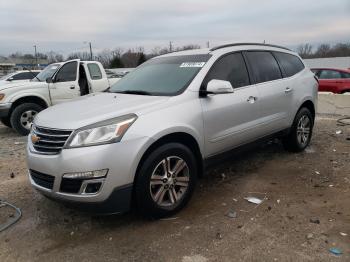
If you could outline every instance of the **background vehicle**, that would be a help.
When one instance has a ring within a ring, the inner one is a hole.
[[[203,168],[208,161],[243,145],[272,136],[280,136],[286,149],[295,152],[303,151],[310,143],[315,115],[318,84],[314,75],[303,63],[297,54],[284,48],[259,44],[233,44],[213,48],[170,53],[147,61],[113,85],[107,92],[97,94],[50,108],[37,115],[28,139],[27,158],[31,184],[42,193],[52,198],[71,203],[79,207],[95,208],[95,212],[126,212],[134,199],[139,212],[147,216],[160,217],[172,215],[184,207],[189,200],[195,187],[197,178],[203,173]]]
[[[41,70],[32,70],[30,71],[27,70],[23,71],[17,71],[4,76],[0,78],[0,86],[2,85],[11,83],[16,82],[16,83],[23,82],[27,82],[35,77],[40,71]]]
[[[350,92],[350,70],[335,69],[327,68],[314,68],[310,70],[312,70],[318,78],[319,80],[319,91],[334,92],[332,93],[341,94],[346,92]]]
[[[103,91],[120,79],[116,78],[108,79],[104,69],[101,63],[94,61],[89,61],[71,60],[66,62],[52,64],[47,67],[29,82],[19,83],[18,82],[0,86],[0,121],[7,126],[14,128],[18,133],[24,135],[28,134],[33,119],[38,112],[50,106],[67,101],[71,99],[91,93]]]

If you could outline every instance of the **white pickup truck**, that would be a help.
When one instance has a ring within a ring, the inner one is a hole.
[[[24,135],[29,133],[30,127],[35,115],[42,110],[50,106],[67,101],[71,99],[91,93],[96,92],[104,91],[120,79],[118,78],[108,78],[104,69],[101,63],[94,61],[81,61],[77,59],[59,63],[55,63],[48,66],[33,79],[29,82],[8,84],[0,87],[0,119],[3,124],[16,130],[19,134]]]

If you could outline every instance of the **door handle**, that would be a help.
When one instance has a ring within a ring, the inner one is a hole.
[[[75,89],[75,88],[74,84],[73,86],[70,86],[70,89]]]
[[[252,104],[256,102],[255,101],[257,100],[257,97],[251,96],[249,96],[247,100],[247,102]]]
[[[285,89],[285,92],[286,94],[291,92],[294,90],[292,88],[288,87]]]

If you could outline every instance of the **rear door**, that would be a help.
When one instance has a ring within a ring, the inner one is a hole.
[[[50,97],[51,95],[52,104],[56,104],[64,102],[76,97],[80,96],[80,89],[78,81],[79,64],[79,60],[73,60],[67,62],[63,65],[61,67],[58,71],[53,77],[53,83],[49,83]]]
[[[319,81],[319,91],[324,91],[328,92],[339,93],[340,87],[342,83],[342,77],[340,72],[333,70],[323,69],[318,73]]]
[[[293,93],[293,88],[290,83],[282,78],[282,72],[277,61],[271,52],[267,51],[246,51],[244,54],[247,59],[252,76],[258,90],[261,108],[261,117],[263,124],[262,129],[266,135],[279,131],[287,127],[289,123],[288,118],[291,106]]]
[[[218,59],[214,64],[203,81],[202,88],[205,88],[208,82],[213,79],[229,81],[232,85],[235,93],[211,95],[201,98],[201,104],[203,112],[203,116],[204,126],[206,155],[209,156],[225,151],[255,139],[261,135],[259,132],[260,116],[260,106],[258,96],[257,86],[251,85],[245,62],[241,53],[239,52],[226,55]]]
[[[106,73],[105,73],[103,68],[101,64],[94,62],[88,62],[85,68],[87,69],[88,75],[88,80],[90,84],[90,88],[92,92],[100,92],[106,90],[109,86],[109,84]]]

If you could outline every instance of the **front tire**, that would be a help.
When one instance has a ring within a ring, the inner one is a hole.
[[[314,122],[314,118],[313,118],[312,114],[308,108],[303,107],[297,113],[294,120],[290,131],[288,135],[281,140],[285,149],[292,152],[300,152],[304,150],[309,144],[311,140]]]
[[[19,134],[24,136],[29,134],[30,128],[31,125],[37,113],[38,113],[44,109],[43,107],[37,104],[33,103],[24,103],[19,105],[13,110],[13,111],[10,118],[10,121],[13,128]]]
[[[135,183],[135,198],[138,211],[144,216],[150,218],[160,218],[170,216],[178,212],[187,204],[191,197],[195,187],[198,172],[195,158],[191,150],[182,144],[176,143],[170,143],[161,146],[152,152],[141,165]]]

